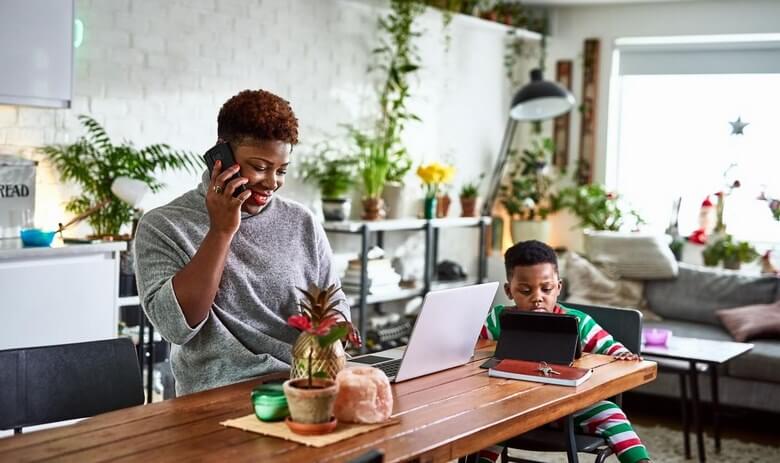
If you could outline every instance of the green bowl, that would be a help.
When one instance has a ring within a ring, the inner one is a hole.
[[[283,419],[289,415],[289,411],[286,398],[281,384],[264,384],[252,389],[251,398],[257,418],[263,421],[278,421]]]

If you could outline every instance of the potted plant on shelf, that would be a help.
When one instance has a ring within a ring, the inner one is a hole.
[[[601,184],[588,184],[561,190],[558,195],[553,197],[553,210],[567,209],[577,216],[580,226],[584,229],[618,231],[626,225],[626,216],[631,217],[634,225],[645,223],[638,212],[622,204],[620,196],[614,192],[609,192]]]
[[[483,173],[477,181],[467,182],[462,185],[460,192],[461,216],[464,217],[476,217],[476,210],[479,186],[484,175]]]
[[[748,242],[744,241],[734,241],[733,236],[728,234],[721,237],[710,244],[701,252],[705,266],[717,266],[722,260],[724,268],[736,270],[740,269],[742,263],[747,263],[753,261],[759,257],[759,255],[755,248]]]
[[[155,144],[139,149],[129,142],[114,145],[102,126],[89,116],[79,114],[78,118],[87,130],[87,135],[80,138],[70,145],[52,145],[41,148],[42,153],[50,159],[63,181],[73,181],[81,187],[81,194],[70,200],[64,207],[67,211],[77,215],[91,213],[85,218],[95,233],[91,237],[103,239],[129,239],[130,235],[120,236],[121,227],[132,222],[134,214],[133,206],[115,196],[111,189],[115,179],[125,177],[143,182],[153,193],[161,190],[165,186],[152,175],[160,171],[184,169],[195,173],[201,165],[192,153],[175,150],[165,144]]]
[[[334,284],[325,289],[315,288],[309,291],[298,288],[306,299],[299,303],[300,313],[289,317],[287,324],[302,331],[292,349],[292,366],[290,379],[284,383],[284,391],[287,398],[291,417],[286,421],[292,431],[303,434],[318,434],[330,432],[335,428],[336,422],[333,416],[333,406],[338,389],[334,378],[347,362],[341,340],[345,338],[353,345],[359,346],[361,342],[358,332],[338,308],[340,304],[345,303],[343,299],[333,299],[340,289]]]
[[[437,207],[437,198],[441,185],[450,183],[455,174],[455,168],[438,162],[434,162],[426,165],[422,165],[418,168],[416,173],[423,183],[424,195],[424,203],[423,214],[424,218],[429,219],[436,217]]]
[[[356,150],[356,157],[358,161],[358,171],[363,185],[363,197],[362,202],[363,210],[361,216],[364,220],[378,220],[386,216],[382,194],[387,177],[387,173],[390,167],[390,158],[388,150],[388,144],[384,138],[363,132],[353,127],[348,127],[349,134]]]
[[[523,156],[518,160],[513,152],[514,167],[510,174],[508,184],[502,185],[500,198],[503,205],[512,218],[512,237],[515,242],[523,240],[535,239],[547,243],[549,236],[549,224],[546,217],[553,211],[552,196],[553,177],[549,172],[549,160],[553,151],[553,144],[550,138],[534,139],[531,148],[523,150]]]
[[[325,142],[315,145],[313,152],[302,161],[301,175],[304,180],[315,182],[320,190],[324,218],[328,221],[342,221],[349,218],[351,210],[351,202],[347,194],[356,182],[357,174],[358,159],[354,155],[344,154],[342,150],[338,150],[328,143]]]

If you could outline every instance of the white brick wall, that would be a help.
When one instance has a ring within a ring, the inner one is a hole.
[[[0,106],[0,152],[21,155],[41,160],[35,216],[39,226],[52,227],[67,217],[61,206],[75,190],[64,185],[34,148],[44,144],[73,142],[83,132],[75,116],[88,113],[102,124],[114,140],[130,139],[138,146],[159,142],[200,153],[215,143],[216,113],[225,100],[244,88],[264,88],[290,100],[300,122],[301,150],[329,134],[339,134],[338,123],[357,123],[376,112],[374,86],[365,73],[373,58],[370,51],[377,43],[376,21],[382,2],[349,0],[77,0],[77,16],[85,23],[84,42],[75,54],[74,106],[68,110]],[[490,166],[500,143],[509,94],[503,74],[503,32],[493,27],[481,27],[477,20],[452,22],[453,41],[449,54],[445,55],[439,14],[429,11],[418,22],[427,33],[419,40],[424,69],[414,91],[413,108],[424,118],[424,124],[410,125],[406,141],[417,160],[432,160],[447,154],[463,172],[457,183]],[[145,209],[165,203],[194,186],[198,176],[178,174],[164,176],[170,187],[146,201]],[[316,207],[316,192],[292,178],[282,193]],[[419,191],[415,177],[409,177],[412,193]]]

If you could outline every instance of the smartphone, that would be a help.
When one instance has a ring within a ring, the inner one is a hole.
[[[229,143],[218,143],[206,152],[203,157],[209,171],[211,173],[217,160],[221,161],[221,170],[223,171],[236,163],[231,149]],[[239,185],[232,196],[236,197],[247,189],[245,185]],[[241,177],[240,172],[238,172],[228,180],[226,184],[235,179]]]

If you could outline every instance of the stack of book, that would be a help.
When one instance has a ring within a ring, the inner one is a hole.
[[[398,290],[401,277],[392,267],[390,259],[384,258],[370,259],[367,262],[367,293],[372,295],[390,293]],[[359,293],[361,286],[361,262],[359,259],[349,260],[349,265],[344,275],[341,280],[343,290],[348,293]]]

